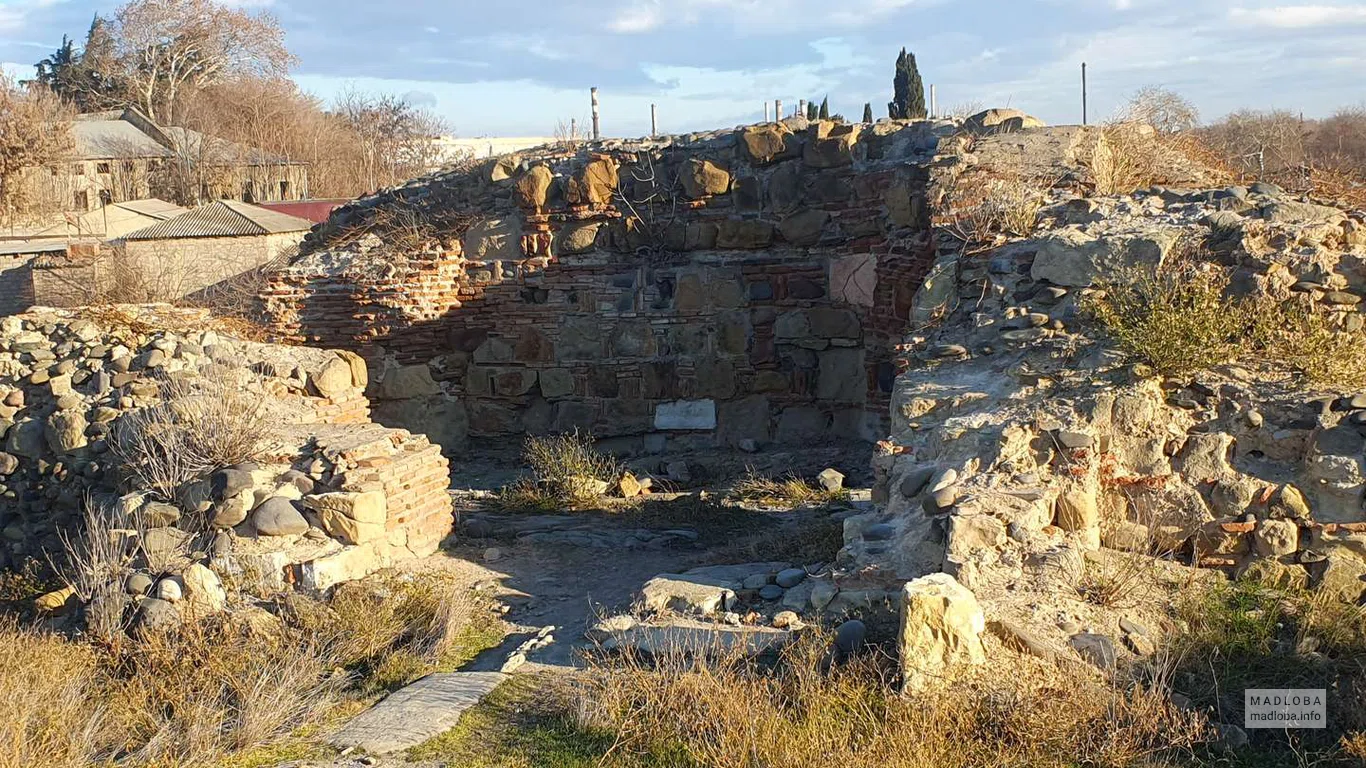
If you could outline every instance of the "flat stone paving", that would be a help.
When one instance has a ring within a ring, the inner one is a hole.
[[[357,748],[376,755],[398,752],[420,744],[454,727],[464,712],[475,705],[509,676],[498,672],[454,672],[431,674],[393,693],[372,708],[356,717],[328,740],[331,745],[340,749]]]

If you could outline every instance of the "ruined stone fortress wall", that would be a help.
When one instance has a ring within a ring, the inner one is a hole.
[[[369,362],[376,419],[425,433],[452,451],[467,437],[586,429],[598,436],[630,438],[652,449],[756,440],[800,443],[833,435],[870,440],[883,435],[893,379],[892,349],[908,326],[912,299],[935,259],[925,194],[931,161],[945,126],[927,122],[884,122],[871,126],[791,121],[640,143],[606,142],[582,147],[535,150],[436,175],[346,206],[310,235],[302,255],[262,293],[274,331],[284,340],[354,350]]]

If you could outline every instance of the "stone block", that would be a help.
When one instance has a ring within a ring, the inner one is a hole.
[[[779,416],[776,435],[777,441],[782,443],[797,444],[829,438],[830,417],[818,409],[810,406],[794,406],[784,409]]]
[[[730,188],[731,176],[728,170],[711,161],[692,158],[685,165],[679,177],[689,198],[698,199],[709,196],[725,194]]]
[[[774,225],[766,221],[750,219],[728,219],[718,225],[716,247],[724,249],[758,249],[770,247],[774,238]]]
[[[732,198],[737,210],[751,212],[757,212],[762,208],[764,196],[762,182],[758,177],[750,176],[744,176],[734,180],[732,191]]]
[[[619,357],[653,357],[657,351],[657,346],[652,327],[648,322],[623,322],[614,329],[611,338],[612,355]]]
[[[552,431],[557,432],[569,432],[575,429],[586,430],[591,430],[596,422],[598,410],[596,406],[591,403],[582,401],[563,401],[553,404]]]
[[[719,405],[717,433],[718,442],[722,445],[733,447],[739,446],[742,441],[753,440],[760,444],[768,442],[771,438],[771,407],[767,397],[751,396],[740,399],[724,402]]]
[[[463,249],[465,258],[472,261],[515,261],[524,257],[521,246],[521,222],[515,218],[485,219],[473,224],[466,233],[463,242]]]
[[[830,295],[833,300],[863,307],[873,307],[877,281],[877,257],[872,254],[857,254],[832,261],[830,268]]]
[[[511,434],[520,431],[520,415],[517,409],[500,403],[476,400],[471,400],[466,404],[470,433],[486,436],[493,436]]]
[[[599,155],[571,178],[566,186],[566,201],[573,205],[603,206],[610,203],[618,185],[619,165],[615,159]]]
[[[802,246],[808,246],[815,245],[819,240],[826,224],[829,220],[829,214],[823,210],[817,209],[805,209],[793,213],[783,218],[778,225],[779,230],[785,240],[793,245]]]
[[[711,430],[717,428],[717,413],[715,401],[710,399],[687,400],[659,403],[655,409],[654,427],[658,430]]]
[[[600,363],[603,357],[603,330],[597,317],[568,315],[562,318],[558,343],[556,347],[556,353],[559,360],[582,360]]]
[[[974,595],[948,574],[938,573],[922,577],[906,584],[901,591],[901,614],[898,647],[904,687],[910,690],[921,690],[935,680],[943,678],[954,666],[982,664],[986,659],[981,637],[986,627],[985,616]]]
[[[716,349],[719,355],[741,356],[746,354],[748,346],[749,329],[746,316],[741,313],[731,313],[717,318]]]
[[[542,396],[547,398],[568,396],[574,394],[574,377],[571,370],[564,368],[542,369],[539,373],[540,388]]]
[[[768,190],[768,198],[771,209],[778,212],[791,210],[797,207],[803,197],[803,178],[798,164],[789,164],[779,168],[773,172],[769,179]]]
[[[702,289],[702,279],[700,275],[693,273],[678,274],[673,296],[674,308],[679,311],[692,311],[701,309],[704,304],[704,297]]]
[[[808,166],[821,169],[848,166],[852,164],[854,159],[853,151],[862,126],[858,124],[836,123],[829,121],[821,121],[809,128],[804,154],[804,161]]]
[[[512,348],[511,361],[523,363],[542,363],[554,361],[554,345],[548,336],[537,328],[525,327],[518,331]]]
[[[377,386],[376,398],[384,400],[399,400],[432,396],[441,392],[440,387],[433,378],[429,367],[425,364],[387,368],[383,377]]]
[[[737,388],[734,365],[728,361],[713,359],[705,359],[697,362],[695,369],[698,394],[710,398],[723,400],[732,398],[736,394]]]
[[[553,180],[553,174],[549,168],[544,165],[538,165],[529,169],[518,178],[515,184],[518,202],[522,207],[540,210],[545,205],[549,189]]]
[[[823,401],[846,402],[859,402],[866,398],[867,378],[863,363],[863,350],[841,348],[826,350],[818,354],[818,375],[816,396]]]
[[[572,255],[585,253],[595,249],[598,233],[601,227],[601,223],[593,222],[568,225],[556,232],[552,244],[552,252],[557,255]]]
[[[770,123],[750,126],[741,130],[739,144],[745,157],[751,162],[757,165],[766,165],[787,158],[794,157],[799,153],[801,144],[799,139],[782,123]]]
[[[530,391],[537,381],[537,373],[536,369],[521,368],[501,369],[493,374],[493,388],[496,395],[504,397],[515,397],[523,395]]]
[[[819,338],[829,339],[836,338],[857,339],[861,337],[861,325],[857,316],[854,312],[842,309],[822,308],[815,308],[807,311],[807,320],[810,330],[810,335]]]

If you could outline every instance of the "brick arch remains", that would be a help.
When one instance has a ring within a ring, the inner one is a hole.
[[[605,142],[579,148],[545,148],[429,177],[346,206],[311,235],[302,255],[275,277],[261,296],[274,332],[284,340],[351,349],[369,361],[376,420],[422,432],[456,452],[467,438],[588,428],[597,436],[637,438],[653,449],[760,441],[802,444],[832,436],[870,440],[885,434],[895,348],[907,327],[912,300],[934,261],[934,241],[925,200],[938,137],[930,122],[883,122],[870,126],[819,122],[808,127],[773,124],[639,143]]]

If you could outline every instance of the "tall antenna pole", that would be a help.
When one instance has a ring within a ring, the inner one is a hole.
[[[593,139],[596,140],[600,139],[600,120],[598,88],[593,86],[590,90],[591,98],[592,130]]]
[[[1085,126],[1088,124],[1087,106],[1087,77],[1086,72],[1087,66],[1085,62],[1082,62],[1081,67],[1082,101],[1082,125]]]

